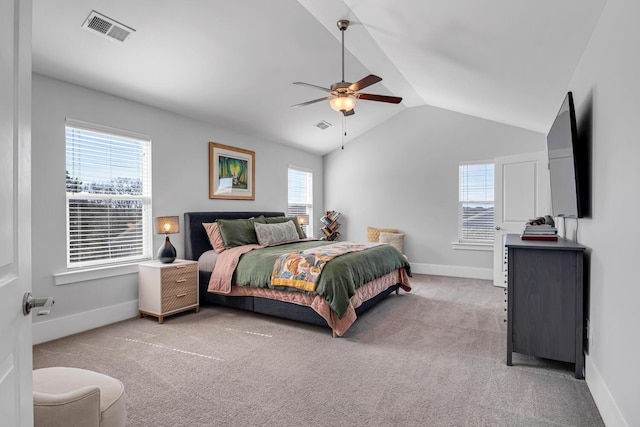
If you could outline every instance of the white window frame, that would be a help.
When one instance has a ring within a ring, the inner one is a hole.
[[[291,165],[289,165],[287,172],[288,177],[287,214],[289,216],[298,216],[302,214],[299,209],[292,209],[291,206],[304,206],[307,211],[303,214],[308,216],[308,224],[304,225],[301,224],[303,230],[307,236],[307,237],[312,238],[314,234],[313,203],[313,171],[309,169]],[[306,189],[306,201],[291,201],[290,174],[291,171],[301,172],[307,174],[308,186]]]
[[[490,226],[490,234],[493,236],[489,239],[477,238],[470,238],[467,234],[465,237],[464,226],[464,205],[469,203],[478,204],[492,204],[495,210],[495,197],[491,198],[487,197],[483,198],[469,199],[462,194],[469,191],[463,187],[463,177],[464,169],[469,166],[494,165],[494,160],[480,160],[478,161],[463,161],[459,162],[458,171],[458,213],[457,217],[458,223],[458,240],[452,244],[455,249],[482,250],[493,250],[495,226],[495,221]],[[491,195],[495,194],[493,188],[491,188]],[[495,183],[495,170],[493,170],[494,180]],[[487,186],[484,191],[487,192],[488,190]],[[493,182],[492,187],[496,186]]]
[[[71,271],[91,269],[98,271],[106,267],[118,267],[152,259],[152,250],[151,183],[151,136],[129,131],[67,118],[65,124],[65,143],[66,151],[70,143],[67,139],[67,129],[74,129],[102,134],[108,137],[123,138],[134,144],[139,143],[142,151],[140,179],[142,180],[142,191],[140,195],[77,192],[65,192],[66,196],[65,206],[66,214],[67,268]],[[72,260],[71,245],[72,240],[70,218],[70,203],[75,200],[101,200],[110,201],[139,200],[141,204],[141,225],[140,238],[136,241],[142,249],[139,253],[123,256],[105,257],[100,259],[78,260]],[[68,158],[65,162],[65,168],[71,177],[78,178],[78,174],[69,169],[70,164]],[[82,162],[76,162],[82,166]]]

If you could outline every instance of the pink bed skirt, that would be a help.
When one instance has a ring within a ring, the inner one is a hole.
[[[401,288],[407,292],[411,290],[409,278],[405,269],[401,268],[365,284],[357,289],[349,304],[347,311],[340,320],[336,314],[330,307],[328,302],[321,295],[311,295],[295,292],[290,292],[271,289],[232,286],[231,292],[225,294],[231,296],[254,296],[282,301],[310,307],[324,318],[337,336],[342,336],[355,321],[357,317],[355,311],[361,304],[374,297],[395,284],[400,284]]]

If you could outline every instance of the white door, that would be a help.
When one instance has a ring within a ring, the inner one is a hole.
[[[506,234],[513,233],[520,234],[525,222],[529,219],[550,214],[549,205],[549,179],[547,155],[546,151],[512,156],[495,158],[495,213],[495,222],[496,230],[494,244],[494,286],[506,287],[506,255],[504,243]]]
[[[31,242],[30,177],[31,53],[31,0],[2,0],[0,4],[0,314],[0,425],[20,427],[33,425],[31,317],[23,314],[22,307],[23,295],[31,289],[31,271],[30,246]]]

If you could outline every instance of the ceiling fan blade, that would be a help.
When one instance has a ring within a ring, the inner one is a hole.
[[[396,104],[400,103],[402,101],[402,97],[379,95],[362,93],[358,93],[354,95],[359,99],[369,100],[374,101],[391,103]]]
[[[349,86],[349,90],[355,92],[365,88],[378,82],[382,81],[382,78],[372,74],[369,75],[354,83]]]
[[[355,114],[355,113],[354,109],[353,109],[343,112],[343,114],[345,117],[350,116]]]
[[[290,106],[293,108],[304,106],[319,102],[327,100],[333,98],[333,96],[328,96],[326,97],[325,97],[309,101],[297,104]]]
[[[331,92],[332,91],[328,88],[326,88],[319,86],[302,82],[295,82],[292,84],[304,86],[320,90],[327,92]]]

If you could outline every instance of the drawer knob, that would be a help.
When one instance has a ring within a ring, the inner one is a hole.
[[[178,298],[184,297],[188,294],[186,293],[182,293],[184,294],[179,294],[175,296]]]
[[[181,279],[177,279],[176,282],[177,283],[181,283],[186,282],[187,279],[185,278]]]

